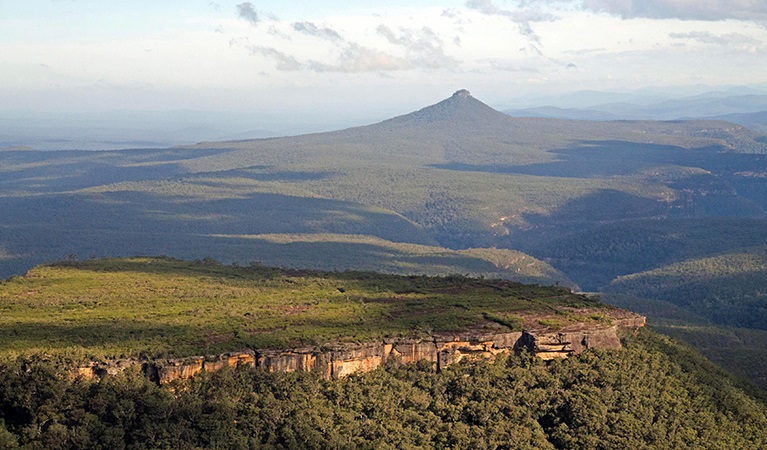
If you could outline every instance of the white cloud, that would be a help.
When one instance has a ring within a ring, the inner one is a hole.
[[[750,21],[757,20],[767,20],[767,2],[759,0],[623,0],[571,0],[570,3],[579,3],[584,9],[618,15],[624,18],[643,18],[666,19],[671,18],[687,20],[719,21],[729,19],[734,19]]]
[[[483,14],[490,15],[501,16],[507,18],[517,25],[518,31],[529,40],[529,44],[525,51],[529,50],[538,55],[542,55],[542,47],[541,38],[532,28],[531,22],[553,20],[554,16],[538,9],[521,7],[516,10],[509,10],[500,8],[494,4],[492,0],[467,0],[466,6]],[[524,5],[524,1],[519,4]]]
[[[708,31],[692,31],[684,33],[670,33],[669,35],[672,39],[691,40],[706,44],[724,46],[734,48],[739,48],[751,51],[756,51],[762,46],[763,42],[752,36],[738,33],[715,34]]]
[[[377,27],[376,31],[390,43],[400,47],[404,49],[413,67],[421,67],[434,69],[452,67],[457,66],[457,61],[445,53],[443,40],[430,28],[426,27],[417,30],[404,28],[400,28],[398,34],[385,25],[382,24]]]
[[[339,56],[337,61],[331,64],[315,61],[311,61],[307,66],[312,70],[318,72],[343,72],[350,73],[398,71],[413,68],[411,63],[407,59],[399,57],[371,48],[352,43],[345,47]]]
[[[331,28],[327,27],[317,27],[313,22],[297,22],[292,24],[292,28],[296,31],[331,41],[343,41],[343,39],[339,33]]]
[[[244,2],[236,5],[238,16],[242,19],[252,24],[255,25],[261,20],[257,12],[253,7],[252,3],[248,2]]]
[[[417,97],[426,86],[432,93],[444,88],[451,92],[464,86],[479,96],[483,92],[521,92],[534,84],[545,90],[632,88],[650,85],[697,83],[704,84],[763,83],[767,48],[767,27],[752,19],[764,18],[767,2],[713,1],[631,0],[454,0],[452,4],[438,7],[399,6],[331,10],[327,5],[313,4],[302,10],[264,1],[260,2],[205,2],[194,15],[153,12],[125,29],[114,31],[103,23],[122,23],[125,16],[112,9],[108,20],[80,19],[58,20],[0,17],[0,28],[6,37],[0,45],[5,70],[0,70],[0,90],[22,103],[31,90],[57,89],[80,93],[105,91],[146,93],[149,85],[156,90],[232,90],[232,102],[252,92],[292,92],[316,90],[366,96],[382,86],[407,90]],[[61,2],[76,10],[81,2]],[[276,10],[283,19],[278,19],[267,11]]]
[[[252,54],[264,56],[275,61],[277,69],[283,71],[296,71],[301,70],[303,66],[297,59],[274,48],[256,45],[246,44],[245,46]]]

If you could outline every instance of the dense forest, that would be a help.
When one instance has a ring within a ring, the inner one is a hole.
[[[127,372],[98,381],[72,380],[56,358],[33,355],[0,362],[0,448],[78,449],[315,448],[425,449],[429,448],[526,449],[581,449],[648,448],[705,449],[763,448],[767,443],[767,407],[738,386],[736,380],[694,352],[648,330],[625,337],[623,350],[595,351],[547,363],[525,353],[499,357],[493,361],[458,364],[436,373],[429,364],[409,365],[389,364],[370,373],[329,381],[311,373],[271,373],[245,367],[199,376],[166,389],[149,381],[139,372]]]

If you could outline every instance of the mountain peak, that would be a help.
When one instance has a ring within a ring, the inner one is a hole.
[[[418,125],[440,123],[452,123],[456,125],[485,126],[500,121],[504,123],[511,118],[507,115],[494,109],[473,97],[467,89],[459,89],[450,97],[440,102],[411,113],[393,118],[381,123],[388,126],[395,125]]]
[[[471,93],[467,90],[466,89],[462,89],[457,91],[451,96],[454,98],[466,98],[471,97]]]

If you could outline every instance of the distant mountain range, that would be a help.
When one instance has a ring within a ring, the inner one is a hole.
[[[658,100],[647,103],[637,103],[636,97],[619,102],[596,103],[585,107],[569,107],[541,106],[529,108],[505,110],[507,114],[516,117],[542,117],[578,120],[692,120],[696,119],[725,120],[747,126],[759,131],[767,131],[767,95],[756,93],[734,95],[730,92],[712,92],[699,95],[669,100]]]

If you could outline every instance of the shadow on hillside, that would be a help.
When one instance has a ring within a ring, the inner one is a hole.
[[[608,141],[578,141],[572,147],[548,151],[556,156],[556,160],[545,163],[525,165],[509,165],[499,164],[477,165],[458,163],[436,164],[431,167],[450,170],[516,174],[555,177],[594,178],[633,175],[661,165],[675,165],[701,168],[716,173],[732,173],[749,170],[767,170],[767,155],[745,154],[730,152],[722,152],[723,148],[716,146],[691,149],[675,146],[612,140]]]
[[[328,179],[338,175],[338,172],[321,170],[319,171],[300,171],[282,170],[270,165],[256,165],[239,169],[235,169],[223,171],[203,172],[197,172],[187,178],[196,180],[202,178],[212,177],[222,180],[217,182],[205,180],[204,184],[211,185],[217,185],[227,187],[232,186],[225,180],[233,178],[239,178],[270,182],[272,181],[287,182],[316,181]]]
[[[0,222],[0,226],[17,226],[21,224],[44,224],[52,229],[86,234],[101,231],[118,231],[142,234],[146,233],[218,235],[241,235],[275,233],[325,233],[370,235],[393,241],[429,244],[433,242],[418,226],[398,214],[350,202],[268,193],[255,193],[239,194],[235,189],[225,198],[194,196],[183,190],[176,195],[156,195],[149,192],[122,191],[92,194],[88,193],[17,198],[0,198],[0,208],[3,212]],[[223,195],[216,191],[213,195]]]
[[[113,347],[129,349],[138,341],[150,342],[154,341],[158,344],[174,337],[192,336],[200,331],[195,327],[186,325],[173,325],[161,323],[154,323],[125,319],[112,318],[104,321],[95,321],[89,324],[75,323],[68,323],[55,324],[47,321],[44,326],[30,326],[28,322],[21,321],[17,324],[10,324],[0,325],[0,341],[11,342],[24,348],[59,349],[76,346],[91,348],[100,353],[106,347]]]
[[[299,272],[286,272],[302,276],[307,271],[337,272],[321,275],[330,278],[346,278],[342,273],[347,271],[401,274],[448,275],[452,274],[475,275],[481,274],[489,278],[505,278],[520,282],[549,285],[559,282],[569,286],[568,280],[561,280],[540,275],[527,275],[516,271],[514,266],[507,270],[500,269],[490,262],[477,257],[443,252],[420,254],[385,243],[352,242],[330,239],[320,242],[275,242],[265,238],[247,237],[184,236],[172,251],[165,253],[189,261],[181,261],[169,258],[134,259],[128,260],[63,261],[57,264],[101,271],[125,271],[169,275],[202,276],[221,278],[284,278],[286,273],[265,267],[278,267],[294,269]],[[119,242],[127,237],[123,235],[113,234],[99,244],[108,245],[108,241]],[[237,262],[244,267],[252,265],[251,269],[241,269],[219,264],[219,260],[225,263]],[[152,254],[150,248],[141,246],[136,250],[141,254]],[[137,252],[125,254],[113,254],[112,256],[136,256]],[[153,243],[156,238],[150,235],[144,242]],[[200,257],[201,253],[209,258]]]
[[[189,172],[183,166],[183,161],[196,158],[222,153],[222,150],[197,150],[166,149],[162,150],[134,150],[119,152],[54,151],[50,152],[0,152],[0,166],[3,170],[0,179],[0,188],[4,191],[28,191],[48,193],[65,190],[72,190],[120,182],[158,179]]]
[[[767,271],[763,269],[755,269],[746,265],[724,268],[712,262],[707,267],[705,259],[700,261],[697,271],[689,269],[684,273],[677,273],[670,269],[644,273],[630,279],[617,280],[606,287],[608,292],[635,295],[644,298],[668,302],[684,309],[692,311],[718,325],[750,328],[767,330],[767,311],[764,307],[767,296],[763,291]],[[758,259],[762,258],[757,254]]]
[[[275,170],[275,168],[267,166],[258,166],[224,172],[225,176],[230,176],[248,178],[260,181],[300,182],[303,181],[316,181],[329,179],[337,175],[337,172],[331,171],[299,171]]]
[[[225,261],[246,262],[262,260],[254,246],[254,240],[240,237],[261,234],[314,234],[321,233],[374,236],[388,241],[435,245],[435,241],[423,230],[402,216],[387,211],[349,202],[266,193],[232,194],[231,198],[207,198],[181,195],[157,195],[147,192],[105,192],[107,193],[34,196],[15,198],[0,198],[0,245],[10,254],[0,267],[7,270],[3,277],[19,274],[33,265],[63,259],[74,254],[80,258],[146,255],[170,255],[187,259],[196,259],[208,256]],[[313,254],[318,261],[333,259],[336,252],[332,244],[317,244]],[[287,251],[284,245],[261,250],[280,254]],[[279,265],[291,263],[289,258],[278,258]],[[380,250],[373,246],[370,250],[370,257]]]

